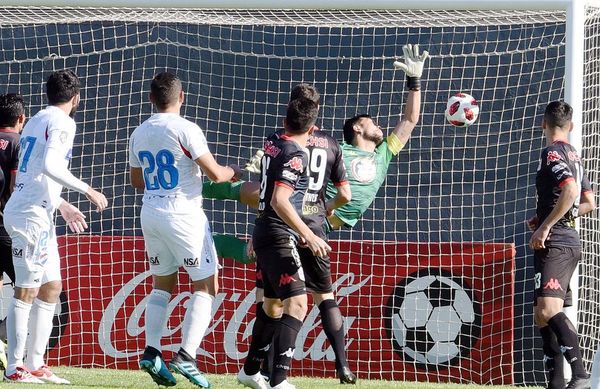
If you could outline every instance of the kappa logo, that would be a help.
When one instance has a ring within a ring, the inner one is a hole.
[[[199,263],[198,258],[184,258],[184,265],[187,266],[198,266]]]
[[[290,167],[290,168],[299,172],[302,172],[303,168],[303,163],[302,158],[298,157],[294,157],[284,164],[285,167]]]
[[[269,351],[271,344],[269,344],[264,347],[259,349],[260,351],[264,351],[265,352]]]
[[[552,278],[544,285],[543,289],[562,290],[564,290],[557,279],[553,278]]]
[[[286,273],[285,273],[280,276],[279,286],[287,285],[297,280],[294,279],[294,278]]]
[[[549,165],[554,162],[561,160],[561,156],[559,155],[557,151],[549,151],[547,157],[547,164]]]
[[[289,348],[284,352],[279,355],[283,355],[289,358],[292,358],[294,354],[295,350],[296,349]]]

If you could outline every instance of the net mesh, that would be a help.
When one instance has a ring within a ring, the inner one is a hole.
[[[353,229],[334,233],[331,237],[336,243],[334,272],[341,309],[347,317],[349,358],[359,377],[534,384],[544,383],[541,343],[533,324],[533,280],[532,253],[526,247],[530,235],[524,222],[535,210],[534,178],[544,140],[539,124],[546,103],[564,97],[565,55],[565,13],[556,11],[316,11],[30,8],[0,7],[0,92],[19,92],[27,98],[30,116],[45,106],[43,83],[51,70],[73,68],[82,80],[82,102],[76,117],[78,129],[71,167],[75,175],[103,190],[112,206],[101,214],[92,212],[86,199],[72,192],[65,196],[88,215],[89,235],[63,237],[65,287],[62,310],[50,353],[53,362],[87,366],[133,367],[143,345],[143,298],[149,289],[139,223],[141,199],[128,184],[128,134],[152,113],[147,97],[150,81],[159,70],[175,71],[183,81],[187,98],[181,114],[204,128],[211,150],[219,162],[243,164],[261,146],[264,137],[280,127],[291,87],[300,81],[314,84],[322,94],[319,124],[340,140],[344,120],[358,113],[370,113],[383,129],[393,129],[407,99],[402,72],[394,72],[391,63],[402,54],[402,44],[415,43],[431,53],[424,74],[421,120],[406,148],[391,162],[386,181],[371,207]],[[225,260],[214,321],[199,356],[204,370],[235,373],[244,357],[252,314],[253,271]],[[594,216],[580,220],[584,249],[581,277],[579,322],[585,361],[589,368],[599,338],[597,329],[600,325],[598,250],[598,219]],[[599,182],[597,100],[600,93],[598,14],[595,8],[587,9],[583,155],[592,183]],[[243,237],[251,233],[254,212],[233,202],[205,200],[205,209],[215,232]],[[311,361],[301,365],[296,374],[313,375],[333,374],[332,355],[318,329],[305,327],[299,359]],[[443,114],[448,97],[459,91],[470,93],[480,102],[481,113],[476,123],[467,129],[449,126]],[[187,288],[172,303],[166,349],[175,350]],[[432,339],[436,326],[467,328],[467,333],[440,343]],[[478,307],[471,317],[461,315],[457,307],[463,288]],[[432,305],[424,310],[395,300],[396,293],[404,293],[402,301],[425,299]],[[492,358],[496,340],[508,345],[501,359]],[[423,263],[429,271],[419,285],[406,281],[420,278]],[[67,234],[61,219],[57,219],[59,234]],[[445,293],[432,293],[434,280]],[[483,249],[472,249],[472,242],[484,242]],[[495,316],[499,312],[513,312],[509,317]],[[418,312],[412,319],[402,311]],[[502,245],[514,245],[514,251],[504,249]],[[505,373],[494,372],[499,364]]]

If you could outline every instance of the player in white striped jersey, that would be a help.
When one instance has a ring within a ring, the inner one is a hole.
[[[161,351],[161,337],[168,320],[167,307],[177,280],[177,271],[182,265],[191,278],[194,292],[189,302],[182,326],[182,341],[180,349],[169,365],[172,370],[183,375],[197,386],[210,387],[208,381],[198,370],[196,364],[196,352],[212,318],[212,303],[218,287],[216,280],[218,261],[208,222],[202,208],[202,171],[213,182],[223,182],[238,178],[241,172],[238,166],[223,166],[218,164],[210,152],[202,130],[195,124],[181,117],[180,112],[184,97],[181,81],[173,74],[165,72],[157,75],[152,81],[150,99],[158,112],[144,122],[132,133],[129,143],[129,159],[131,171],[131,183],[135,188],[144,189],[141,223],[150,270],[153,276],[153,289],[148,299],[145,315],[146,348],[139,367],[148,372],[158,385],[174,386],[177,382],[163,361]]]
[[[83,193],[101,212],[108,204],[105,196],[71,174],[68,169],[76,127],[73,117],[80,99],[80,85],[77,77],[71,70],[61,70],[51,74],[47,81],[46,88],[49,106],[39,112],[29,120],[22,133],[20,142],[21,146],[15,189],[6,205],[4,213],[5,226],[12,240],[15,275],[15,293],[8,310],[7,321],[8,349],[8,366],[3,376],[6,381],[68,383],[68,381],[56,376],[45,364],[43,356],[51,333],[54,313],[62,288],[59,257],[54,224],[54,213],[57,208],[74,232],[80,232],[87,228],[84,215],[75,207],[62,199],[60,195],[63,187]],[[25,366],[23,360],[26,340],[28,353]]]

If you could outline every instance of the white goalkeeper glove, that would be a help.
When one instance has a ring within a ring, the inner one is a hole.
[[[264,154],[264,152],[262,149],[258,149],[255,154],[245,165],[244,170],[248,171],[248,172],[256,174],[260,174],[261,172],[260,163],[261,165],[261,159]]]
[[[422,75],[424,64],[429,55],[428,51],[424,51],[420,55],[418,45],[407,44],[403,46],[403,56],[404,62],[396,61],[393,64],[396,69],[400,69],[405,72],[407,79],[407,87],[411,90],[420,90],[420,79]]]

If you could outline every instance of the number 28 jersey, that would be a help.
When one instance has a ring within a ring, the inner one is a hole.
[[[156,113],[135,129],[129,139],[129,161],[131,167],[142,169],[145,186],[143,201],[144,206],[149,206],[153,208],[173,212],[184,208],[175,207],[175,203],[183,205],[193,200],[192,208],[202,201],[202,171],[194,160],[209,152],[206,139],[200,127],[174,113]]]
[[[298,238],[297,233],[282,220],[271,206],[272,195],[276,186],[285,186],[293,190],[290,201],[297,213],[301,215],[304,196],[308,187],[308,177],[307,173],[308,159],[307,150],[285,135],[281,135],[277,137],[270,137],[266,142],[264,148],[264,154],[261,160],[261,171],[259,201],[259,210],[253,234],[253,242],[255,247],[260,247],[271,244],[278,237],[291,235]]]

